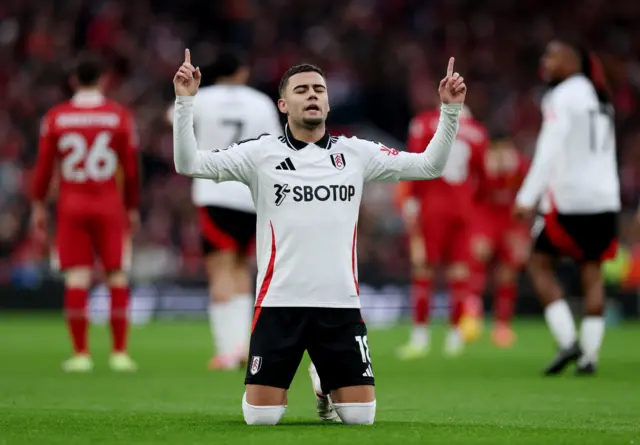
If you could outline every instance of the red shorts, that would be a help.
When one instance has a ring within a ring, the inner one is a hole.
[[[453,213],[444,213],[430,212],[428,208],[423,209],[421,237],[422,237],[425,258],[425,262],[430,265],[459,263],[461,262],[465,263],[469,261],[470,257],[470,245],[471,225],[467,216]],[[412,246],[412,250],[416,248]]]
[[[129,267],[130,259],[130,250],[128,236],[128,227],[123,212],[115,211],[109,214],[81,213],[69,213],[59,212],[57,220],[57,227],[55,245],[55,253],[58,269],[63,270],[75,267],[93,267],[96,256],[106,272],[124,270]]]
[[[485,211],[478,213],[478,217],[474,224],[471,245],[472,252],[487,251],[490,258],[504,264],[514,267],[522,267],[525,263],[528,257],[531,241],[531,237],[530,232],[527,226],[517,221],[509,214],[505,215],[498,212]]]

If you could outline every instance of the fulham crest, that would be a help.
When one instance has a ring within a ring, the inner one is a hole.
[[[331,161],[333,165],[336,169],[340,170],[344,169],[346,163],[344,155],[341,153],[335,153],[337,154],[332,154],[330,155]]]
[[[251,360],[251,364],[250,371],[251,375],[255,375],[260,371],[262,363],[262,357],[258,356],[253,356]]]

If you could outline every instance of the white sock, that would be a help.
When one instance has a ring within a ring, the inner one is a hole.
[[[242,401],[242,406],[245,422],[249,425],[276,425],[285,413],[287,407],[286,405],[280,406],[281,405],[271,406],[256,406],[248,404],[246,398],[246,393],[245,391]]]
[[[593,363],[597,363],[600,348],[603,340],[605,329],[605,323],[602,316],[587,316],[582,320],[580,332],[580,345],[582,352],[582,356],[580,360],[581,364]]]
[[[253,318],[253,315],[255,300],[252,294],[241,294],[234,297],[236,312],[237,310],[238,342],[243,348],[248,349],[251,332],[251,326]]]
[[[212,338],[216,353],[216,355],[227,355],[233,351],[233,314],[233,306],[228,302],[212,302],[209,307],[209,315]]]
[[[547,305],[544,311],[547,324],[553,336],[560,347],[564,349],[570,347],[575,343],[577,334],[574,320],[568,304],[563,298]]]
[[[334,403],[334,407],[338,415],[344,424],[349,425],[370,425],[374,423],[376,411],[376,400],[366,403]]]
[[[415,347],[421,349],[427,347],[429,344],[429,328],[425,325],[414,325],[411,332],[410,340],[410,344]]]
[[[228,302],[229,308],[228,316],[230,317],[229,324],[230,328],[229,337],[231,352],[243,352],[248,349],[252,317],[252,313],[253,299],[248,295],[236,295]]]

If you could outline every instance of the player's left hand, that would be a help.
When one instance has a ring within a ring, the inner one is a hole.
[[[442,104],[463,104],[466,96],[467,88],[463,77],[458,73],[453,71],[454,67],[455,58],[451,57],[448,64],[446,77],[442,79],[439,85],[439,93]]]
[[[514,217],[521,221],[524,220],[529,220],[529,219],[533,218],[536,209],[524,207],[517,205],[513,208],[513,213]]]
[[[139,230],[140,226],[140,216],[139,211],[135,210],[129,210],[128,213],[129,224],[130,234],[134,234]]]

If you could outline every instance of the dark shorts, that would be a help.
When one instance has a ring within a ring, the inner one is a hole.
[[[534,232],[538,228],[533,250],[537,252],[546,253],[558,257],[569,257],[578,261],[601,261],[614,258],[616,254],[618,245],[618,214],[614,212],[593,214],[566,214],[552,213],[541,216],[534,226]]]
[[[245,384],[262,385],[288,389],[298,368],[306,349],[316,368],[321,380],[323,392],[327,395],[333,390],[345,387],[365,385],[374,385],[366,327],[359,309],[277,307],[265,307],[256,309],[249,353]]]
[[[249,254],[255,243],[256,227],[256,214],[222,207],[210,206],[198,207],[199,226],[200,225],[203,252],[205,255],[219,251],[231,251],[245,254]]]

